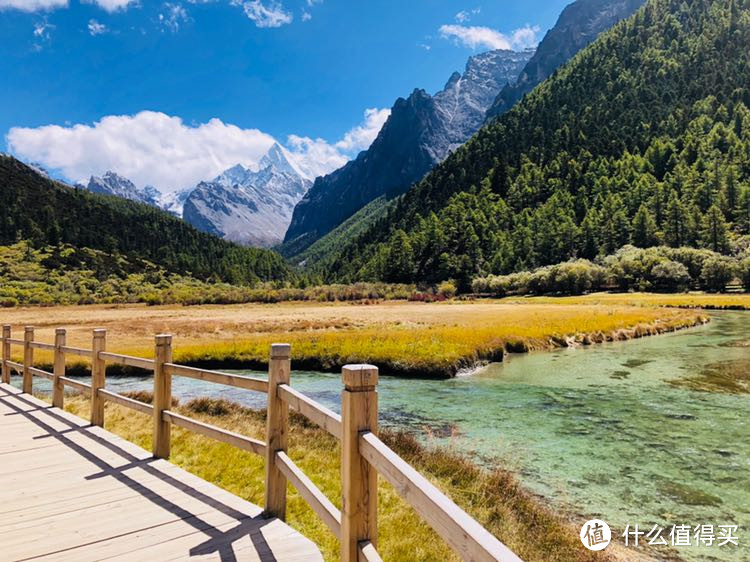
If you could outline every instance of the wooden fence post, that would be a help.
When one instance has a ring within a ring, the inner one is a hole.
[[[356,562],[358,558],[358,548],[361,541],[369,541],[377,547],[377,472],[360,454],[359,437],[362,432],[368,431],[377,434],[378,414],[377,396],[378,368],[371,365],[347,365],[342,368],[343,389],[342,394],[342,441],[341,445],[342,495],[341,530],[341,562]]]
[[[290,356],[291,346],[287,344],[272,344],[269,366],[267,415],[267,440],[265,498],[265,517],[276,517],[285,521],[286,511],[286,504],[287,480],[276,465],[276,453],[280,451],[286,452],[288,445],[288,425],[289,411],[288,404],[279,398],[277,390],[280,384],[289,384],[291,364]]]
[[[154,412],[153,457],[168,459],[170,455],[171,425],[169,421],[164,420],[163,411],[171,409],[171,375],[164,369],[164,363],[172,363],[172,335],[157,335],[155,341],[154,386],[153,400]]]
[[[10,384],[11,377],[10,376],[10,367],[6,364],[10,359],[10,344],[7,340],[11,338],[11,325],[3,325],[2,330],[2,336],[3,340],[2,347],[2,383]]]
[[[29,369],[33,366],[34,347],[32,349],[31,344],[34,340],[34,327],[30,326],[26,326],[24,330],[24,349],[23,374],[22,391],[27,394],[33,394],[33,378]]]
[[[104,406],[105,402],[104,398],[99,395],[98,391],[105,387],[105,382],[106,362],[99,357],[99,353],[106,350],[106,329],[95,329],[93,332],[92,349],[91,372],[91,424],[104,428]]]
[[[64,388],[60,377],[64,377],[66,370],[65,353],[62,349],[66,344],[66,330],[62,328],[58,328],[55,332],[55,346],[53,372],[53,406],[62,409],[64,406]]]

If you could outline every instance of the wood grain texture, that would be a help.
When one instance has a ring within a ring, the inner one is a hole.
[[[171,408],[171,376],[165,368],[165,364],[172,362],[172,335],[157,335],[155,339],[155,355],[153,404],[154,408],[153,417],[154,422],[153,445],[154,457],[166,459],[170,457],[171,424],[164,418],[163,413]]]
[[[55,332],[55,348],[53,370],[54,379],[53,380],[53,397],[52,401],[54,406],[62,409],[64,405],[64,387],[60,379],[66,375],[66,364],[65,353],[62,348],[66,345],[66,329],[58,328]]]
[[[268,383],[264,380],[252,377],[225,373],[181,365],[172,363],[165,364],[165,369],[170,375],[180,376],[246,389],[264,393],[268,391]]]
[[[359,558],[359,544],[363,541],[368,541],[377,547],[377,472],[361,455],[359,443],[359,435],[363,430],[377,433],[378,421],[378,404],[376,388],[378,377],[378,369],[370,365],[349,365],[342,368],[342,379],[345,387],[342,393],[342,493],[341,558],[342,562],[356,562]]]
[[[284,520],[286,516],[286,503],[287,481],[285,475],[276,464],[276,452],[287,452],[288,443],[289,419],[289,405],[278,397],[278,385],[289,384],[291,364],[290,356],[291,351],[289,344],[272,344],[269,366],[267,416],[267,439],[266,462],[265,495],[265,512],[267,517],[277,517]]]
[[[106,348],[106,330],[102,329],[97,329],[93,330],[92,347],[91,374],[91,424],[104,428],[104,401],[103,397],[99,395],[98,390],[105,387],[106,362],[99,355],[100,352],[104,352]]]
[[[279,520],[261,518],[261,509],[163,460],[154,459],[150,453],[104,430],[4,384],[0,384],[0,430],[4,436],[0,448],[0,467],[4,484],[0,489],[0,527],[3,531],[0,559],[11,561],[31,559],[66,561],[111,559],[126,560],[181,560],[188,559],[270,561],[323,561],[322,555],[314,544]]]
[[[512,562],[520,562],[519,558],[503,544],[388,447],[374,433],[365,433],[359,436],[360,449],[364,459],[373,466],[439,535],[465,560],[490,561],[498,560]]]

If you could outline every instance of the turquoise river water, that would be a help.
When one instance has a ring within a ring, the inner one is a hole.
[[[717,539],[720,525],[736,525],[739,545],[676,547],[672,552],[687,560],[750,560],[750,394],[690,390],[674,383],[709,372],[746,374],[750,367],[750,312],[714,313],[709,325],[672,334],[631,341],[510,356],[504,363],[492,364],[474,373],[445,381],[420,381],[381,376],[379,388],[381,425],[414,431],[425,440],[467,452],[486,465],[514,469],[525,486],[576,517],[604,519],[613,529],[613,542],[624,543],[622,533],[627,524],[648,532],[655,524],[665,529],[662,535],[670,543],[669,528],[673,525],[713,525]],[[294,371],[292,385],[335,411],[339,411],[340,376],[333,374]],[[265,397],[253,393],[175,377],[172,391],[183,400],[198,396],[218,396],[256,407],[264,407]],[[149,378],[109,378],[107,387],[115,391],[152,388]]]

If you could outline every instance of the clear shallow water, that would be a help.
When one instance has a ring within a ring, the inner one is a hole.
[[[750,355],[750,313],[716,313],[708,326],[673,334],[582,348],[510,356],[505,363],[491,365],[477,374],[446,381],[419,381],[382,377],[379,386],[382,425],[415,431],[425,439],[469,452],[483,463],[513,468],[527,487],[549,499],[555,505],[588,518],[598,517],[611,524],[616,543],[627,523],[648,531],[655,524],[665,527],[675,524],[739,525],[740,547],[679,548],[676,553],[689,560],[750,560],[750,395],[692,391],[669,383],[698,374],[707,366],[724,363],[731,368],[746,369]],[[262,395],[177,377],[173,381],[174,394],[184,400],[198,396],[219,396],[255,407],[266,406]],[[292,385],[338,412],[341,386],[339,375],[294,371]],[[114,391],[152,388],[150,379],[110,378],[107,386]]]

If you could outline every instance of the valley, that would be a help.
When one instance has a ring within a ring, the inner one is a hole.
[[[750,368],[750,0],[574,0],[565,7],[518,2],[517,11],[534,20],[520,28],[493,28],[519,15],[488,6],[447,7],[420,1],[391,6],[393,17],[369,14],[370,4],[310,0],[293,9],[288,1],[119,3],[38,1],[40,7],[0,1],[0,27],[22,24],[33,40],[8,75],[21,93],[5,105],[25,116],[9,128],[0,158],[0,323],[11,328],[3,343],[3,366],[25,374],[23,391],[48,399],[52,386],[40,369],[53,370],[56,405],[61,406],[61,367],[74,389],[87,379],[98,426],[107,400],[107,429],[145,448],[170,446],[169,423],[176,425],[171,462],[260,506],[274,494],[270,515],[283,518],[287,478],[299,491],[299,476],[286,463],[286,410],[290,407],[294,457],[333,503],[289,490],[289,523],[331,560],[356,558],[418,560],[484,559],[461,550],[467,524],[493,544],[500,540],[524,560],[574,562],[750,560],[750,455],[747,420]],[[394,485],[387,484],[366,431],[378,420],[390,455],[384,462],[416,486],[412,468],[424,474],[461,509],[435,492],[425,501],[461,528],[450,539]],[[627,532],[636,523],[642,529],[734,525],[740,544],[650,545],[630,545]],[[97,41],[90,80],[60,53],[80,52],[76,42],[57,50],[58,25],[68,41]],[[31,101],[35,74],[50,76],[49,88],[77,88],[75,109],[54,113],[67,96]],[[612,545],[600,552],[578,532],[592,518],[612,525]],[[112,68],[125,67],[138,61],[134,86],[109,92]],[[78,416],[89,417],[89,397],[70,391],[64,406]],[[350,379],[342,396],[342,367],[366,364],[361,380]],[[105,56],[126,34],[133,44],[109,66]],[[245,436],[230,435],[184,420],[189,416]],[[328,43],[356,33],[343,55]],[[291,344],[291,356],[268,354],[275,343]],[[318,406],[281,387],[291,366],[291,385]],[[51,79],[54,66],[68,67],[65,83]],[[227,443],[241,443],[267,457],[254,458]],[[53,345],[57,328],[66,328],[67,343]],[[169,79],[143,92],[137,88],[163,75]],[[253,381],[206,371],[219,370],[263,379]],[[365,115],[363,122],[342,130],[344,119]],[[70,31],[62,12],[81,21]],[[213,376],[230,385],[218,388],[205,382]],[[184,429],[203,428],[203,438]]]

